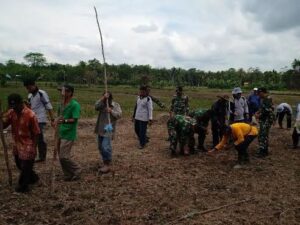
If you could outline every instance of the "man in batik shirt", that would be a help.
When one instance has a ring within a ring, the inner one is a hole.
[[[23,101],[21,96],[17,94],[10,94],[8,98],[9,111],[4,114],[3,123],[5,128],[11,125],[12,129],[12,134],[14,142],[13,145],[13,154],[15,158],[16,167],[20,170],[20,174],[18,184],[15,190],[23,193],[29,191],[29,184],[34,184],[40,179],[33,169],[34,164],[34,160],[36,156],[37,152],[36,148],[37,146],[37,142],[40,131],[37,119],[34,112],[23,104]]]

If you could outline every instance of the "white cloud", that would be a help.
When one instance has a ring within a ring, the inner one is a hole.
[[[255,1],[255,5],[245,0],[212,0],[208,1],[192,0],[185,1],[171,0],[152,1],[148,0],[118,0],[89,0],[85,1],[73,0],[51,0],[44,1],[32,0],[22,1],[13,0],[3,3],[0,12],[0,63],[12,59],[22,61],[25,54],[31,51],[42,52],[48,60],[54,62],[75,64],[82,60],[98,58],[101,62],[100,41],[93,9],[94,4],[98,9],[101,27],[104,35],[105,52],[108,63],[149,64],[156,67],[173,67],[196,68],[208,70],[226,69],[232,67],[238,68],[259,67],[263,69],[278,69],[291,63],[294,58],[299,58],[300,42],[299,20],[293,22],[291,26],[286,26],[289,17],[284,10],[280,12],[286,23],[274,23],[266,17],[259,16],[260,11],[266,9],[266,4],[262,1]],[[295,12],[291,9],[298,6],[295,0],[288,0],[290,12]],[[275,0],[282,5],[284,1]]]

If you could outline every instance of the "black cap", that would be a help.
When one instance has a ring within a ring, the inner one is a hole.
[[[265,87],[262,87],[258,88],[257,92],[260,93],[260,92],[267,93],[267,89]]]

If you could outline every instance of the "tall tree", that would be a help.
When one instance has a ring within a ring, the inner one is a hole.
[[[25,60],[29,63],[31,67],[40,67],[45,65],[46,63],[46,59],[42,53],[35,52],[31,52],[27,54],[24,57]]]

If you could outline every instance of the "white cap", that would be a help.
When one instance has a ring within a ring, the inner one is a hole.
[[[258,91],[258,88],[256,87],[252,89],[255,91]]]

